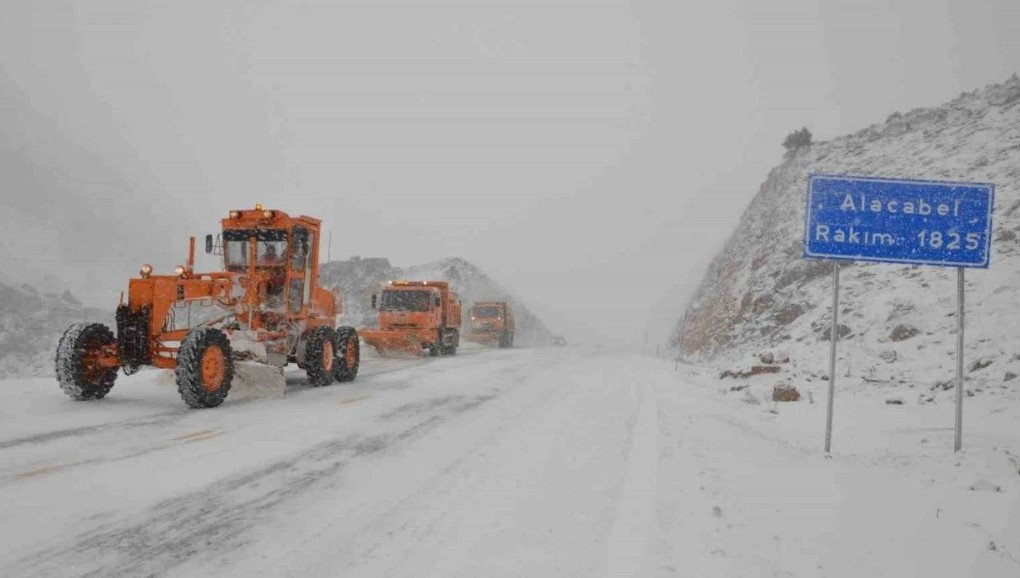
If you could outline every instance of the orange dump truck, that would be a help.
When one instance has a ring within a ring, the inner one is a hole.
[[[513,346],[516,327],[514,316],[508,303],[492,301],[493,302],[475,302],[470,311],[471,330],[468,339],[471,341],[488,345],[497,345],[501,348],[508,348]]]
[[[401,354],[419,356],[426,354],[433,356],[456,354],[460,341],[461,305],[457,295],[445,281],[391,281],[381,292],[372,297],[373,308],[379,310],[379,328],[358,331],[362,338],[382,355]]]

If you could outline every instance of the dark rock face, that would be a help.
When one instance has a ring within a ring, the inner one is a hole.
[[[919,334],[921,332],[917,328],[903,324],[899,324],[893,328],[889,336],[889,339],[894,342],[901,342],[911,338]]]

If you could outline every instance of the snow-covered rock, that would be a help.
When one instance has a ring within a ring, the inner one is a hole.
[[[57,343],[65,330],[73,323],[79,321],[95,321],[105,323],[112,328],[113,311],[106,312],[85,307],[67,291],[62,294],[40,292],[30,285],[24,284],[18,287],[0,283],[0,377],[52,375],[54,371],[54,359]]]
[[[826,368],[831,320],[831,262],[802,259],[805,198],[809,172],[965,181],[993,182],[996,186],[993,252],[990,271],[967,271],[966,363],[982,360],[968,378],[994,394],[1011,385],[1002,383],[1003,372],[1020,373],[1020,267],[1018,237],[1020,230],[1020,80],[1016,76],[1003,83],[965,94],[942,106],[893,114],[884,122],[847,136],[789,151],[781,164],[772,170],[721,253],[715,258],[690,305],[686,323],[676,327],[675,342],[685,356],[696,359],[749,356],[753,352],[780,346],[806,375]],[[878,385],[923,386],[952,377],[955,369],[956,271],[946,268],[856,263],[842,268],[840,309],[841,340],[838,376]]]

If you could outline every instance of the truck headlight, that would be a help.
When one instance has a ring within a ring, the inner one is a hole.
[[[143,278],[147,278],[151,275],[153,271],[153,267],[148,263],[142,265],[140,269],[140,274]]]
[[[183,277],[186,272],[186,268],[185,267],[181,265],[177,265],[174,270],[174,272],[177,276],[182,277]]]

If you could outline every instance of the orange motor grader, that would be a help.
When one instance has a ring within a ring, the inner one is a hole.
[[[223,271],[204,273],[194,272],[195,240],[192,236],[187,264],[177,267],[172,275],[155,275],[150,264],[143,265],[138,278],[129,279],[127,304],[122,300],[116,311],[116,335],[102,323],[74,323],[62,336],[56,353],[56,374],[61,389],[74,400],[102,399],[112,388],[119,369],[130,375],[144,365],[175,370],[178,390],[187,407],[204,408],[219,406],[228,395],[235,372],[235,361],[251,360],[281,369],[290,362],[304,368],[312,385],[320,386],[356,379],[360,360],[359,338],[353,327],[335,327],[342,306],[338,293],[319,286],[319,262],[320,220],[305,216],[295,217],[256,205],[255,210],[233,210],[222,222],[222,235],[205,237],[206,252],[223,255]]]
[[[379,310],[379,329],[360,329],[362,338],[384,356],[395,354],[421,356],[426,353],[432,356],[455,355],[460,343],[461,305],[457,295],[445,281],[399,281],[392,281],[378,294],[372,295],[372,307]]]

